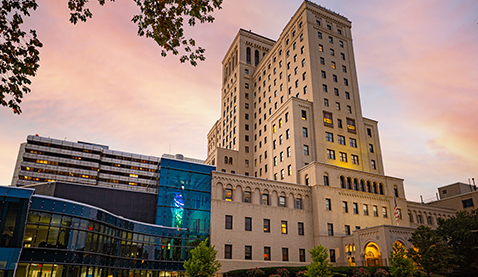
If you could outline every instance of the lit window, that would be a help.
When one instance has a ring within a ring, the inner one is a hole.
[[[319,51],[322,52],[323,52],[323,45],[320,45],[319,43]]]
[[[281,233],[283,234],[287,234],[287,221],[281,221]]]
[[[232,201],[233,192],[232,189],[225,189],[224,192],[224,200],[228,201]]]
[[[371,165],[372,169],[376,170],[376,165],[375,160],[371,160]]]
[[[354,164],[358,165],[359,163],[359,159],[357,155],[351,155],[352,160],[352,164]]]
[[[326,126],[333,127],[333,121],[332,114],[328,112],[323,112],[324,125]]]

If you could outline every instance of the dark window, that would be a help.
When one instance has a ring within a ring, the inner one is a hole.
[[[248,217],[245,217],[245,231],[252,231],[252,218]]]
[[[398,190],[395,186],[394,191],[395,198],[396,196],[398,198],[399,197],[398,192]]]
[[[329,176],[328,175],[324,175],[323,177],[324,181],[324,186],[329,186]]]
[[[248,46],[246,49],[246,60],[247,64],[251,64],[251,50]],[[248,74],[248,71],[245,73]]]
[[[245,259],[248,260],[252,260],[252,246],[245,246]]]
[[[264,218],[263,223],[264,227],[263,225],[264,232],[269,233],[270,233],[270,221],[269,219],[265,219]]]
[[[343,207],[343,211],[344,213],[348,213],[348,203],[345,201],[344,200],[342,205]]]
[[[326,206],[326,210],[330,211],[331,209],[331,199],[327,198],[325,200]]]
[[[298,224],[298,235],[304,235],[304,223],[300,222]]]
[[[302,128],[303,133],[303,137],[308,137],[308,129],[305,127]]]
[[[230,215],[226,215],[225,218],[225,229],[233,229],[233,216]]]
[[[357,203],[353,203],[353,212],[354,214],[358,214],[358,204]]]
[[[329,251],[330,255],[329,254],[330,258],[330,262],[334,263],[336,262],[335,251],[334,249],[330,249]]]
[[[232,259],[232,245],[227,245],[226,243],[225,248],[225,253],[224,251],[225,255],[224,258],[227,259]]]
[[[288,248],[282,248],[282,259],[283,261],[287,261],[289,260],[288,255],[289,257],[288,252]]]
[[[367,133],[369,137],[372,137],[372,132],[370,128],[367,128]]]
[[[305,249],[299,249],[299,260],[300,262],[304,262],[306,261],[305,256]]]
[[[474,207],[473,199],[471,197],[470,199],[462,200],[463,208]]]
[[[307,112],[304,110],[302,110],[301,113],[302,119],[305,120],[307,119]]]
[[[345,225],[345,235],[350,235],[351,234],[350,225]]]
[[[327,223],[328,231],[328,236],[334,236],[333,224],[331,223]]]
[[[259,51],[257,50],[255,50],[255,66],[257,66],[259,62],[259,57],[260,59],[259,55]]]

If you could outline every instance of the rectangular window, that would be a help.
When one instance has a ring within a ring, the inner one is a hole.
[[[338,143],[342,145],[345,145],[345,137],[340,135],[338,135]]]
[[[307,112],[305,110],[301,110],[301,114],[302,120],[306,120],[307,118]]]
[[[269,195],[267,194],[262,194],[261,199],[261,204],[264,205],[269,205]]]
[[[327,149],[327,158],[330,159],[335,160],[335,151],[330,149]]]
[[[432,217],[431,216],[427,216],[427,223],[428,225],[432,225],[433,224],[432,219]]]
[[[347,105],[347,111],[350,115],[352,112],[351,106]]]
[[[344,78],[344,85],[347,86],[348,86],[348,79]]]
[[[345,201],[344,200],[342,204],[343,208],[343,212],[345,213],[348,213],[348,203]]]
[[[308,145],[304,145],[304,155],[309,156],[309,146]]]
[[[352,133],[356,133],[356,131],[355,120],[353,119],[347,118],[347,127],[348,131]]]
[[[384,218],[387,218],[388,216],[387,212],[387,208],[386,207],[382,207],[382,214]]]
[[[325,65],[325,59],[322,57],[320,57],[320,64]]]
[[[290,137],[290,131],[288,128],[286,131],[286,139],[289,139]]]
[[[330,258],[330,262],[334,263],[336,262],[335,249],[330,249],[329,251],[330,255],[329,253]]]
[[[300,222],[298,222],[298,235],[304,235],[304,223]]]
[[[232,245],[230,245],[226,244],[225,247],[224,258],[227,259],[232,259]]]
[[[225,229],[233,229],[233,216],[230,215],[226,215],[225,218]]]
[[[283,234],[287,234],[287,221],[281,221],[281,233]]]
[[[370,153],[374,153],[374,148],[372,144],[369,144],[369,149]]]
[[[350,225],[345,225],[345,231],[344,229],[345,233],[344,231],[345,235],[349,236],[347,235],[351,235]]]
[[[327,211],[331,211],[331,199],[327,198],[325,199],[326,209]]]
[[[282,261],[288,261],[289,259],[288,248],[282,248]]]
[[[319,43],[319,51],[322,52],[323,52],[323,45],[320,45]]]
[[[306,262],[305,255],[305,249],[299,249],[299,261],[302,262]]]
[[[323,114],[324,126],[333,127],[333,120],[332,113],[326,112],[324,110]]]
[[[358,214],[358,204],[357,203],[353,203],[353,212],[354,214]]]
[[[351,157],[352,161],[352,164],[359,165],[359,157],[357,155],[353,155],[352,153]]]
[[[324,99],[324,106],[329,107],[329,100],[325,98]]]
[[[308,137],[308,131],[306,127],[303,127],[302,129],[303,133],[303,137]]]
[[[341,152],[340,153],[340,160],[341,162],[345,162],[346,164],[347,160],[347,153]]]
[[[378,217],[378,207],[375,205],[373,205],[373,215],[376,217]]]
[[[350,93],[349,92],[345,92],[345,95],[346,99],[350,99]]]
[[[248,217],[245,217],[245,231],[252,231],[252,218]]]
[[[294,205],[295,209],[302,209],[302,199],[300,198],[296,198],[294,201]]]
[[[232,189],[225,189],[224,192],[224,200],[228,201],[232,201],[232,197],[233,193]]]
[[[287,169],[288,171],[288,176],[292,175],[292,170],[291,165],[288,165]],[[290,147],[288,147],[288,154],[289,156],[290,148]]]
[[[357,143],[356,139],[353,138],[349,138],[349,143],[351,147],[357,148]]]
[[[263,228],[265,233],[270,233],[270,219],[264,219],[263,222]]]
[[[326,135],[326,141],[330,142],[334,142],[333,135],[332,133],[327,132],[325,133]]]
[[[462,200],[463,209],[464,208],[474,207],[473,199],[471,198],[469,199]]]
[[[333,81],[336,82],[337,82],[337,75],[333,74]]]
[[[252,260],[252,246],[245,246],[245,260]]]
[[[376,170],[376,165],[375,160],[371,160],[371,165],[372,169]]]
[[[327,92],[328,90],[327,85],[323,84],[323,92]]]
[[[339,110],[341,109],[340,104],[339,102],[336,102],[336,109]]]
[[[251,193],[250,191],[245,191],[243,194],[243,202],[246,203],[250,203],[252,202]],[[248,167],[247,165],[246,167]]]
[[[271,253],[271,248],[269,247],[264,247],[264,260],[269,261],[267,260],[271,260],[270,251]]]
[[[278,206],[281,207],[286,207],[286,200],[285,196],[279,196],[278,199]]]
[[[327,223],[328,232],[328,236],[334,236],[333,224],[331,223]]]
[[[368,209],[368,205],[367,204],[363,204],[363,214],[365,215],[369,215]]]

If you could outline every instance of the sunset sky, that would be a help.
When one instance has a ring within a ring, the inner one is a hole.
[[[222,9],[214,13],[215,22],[188,29],[187,35],[195,38],[198,44],[206,49],[207,60],[194,67],[188,64],[180,64],[176,56],[161,57],[159,47],[152,40],[137,36],[137,28],[130,18],[139,12],[133,1],[124,0],[100,6],[92,0],[90,7],[94,17],[86,23],[70,24],[67,0],[37,0],[39,7],[25,23],[31,28],[35,28],[44,46],[41,50],[39,74],[32,80],[31,93],[25,96],[20,117],[7,108],[0,108],[0,185],[10,185],[20,143],[30,134],[74,141],[85,141],[108,145],[114,150],[157,156],[167,153],[181,153],[189,157],[206,159],[206,134],[220,115],[221,60],[240,27],[276,40],[283,28],[303,1],[297,0],[224,0]],[[438,187],[459,181],[467,183],[474,176],[478,184],[478,131],[472,126],[478,126],[478,0],[368,1],[326,0],[314,2],[345,16],[351,21],[363,116],[378,120],[386,175],[403,178],[408,199],[418,201],[421,194],[425,200],[434,197]]]

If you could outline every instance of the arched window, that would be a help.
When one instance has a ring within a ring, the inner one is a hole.
[[[343,176],[340,176],[341,189],[342,188],[346,188],[345,180]]]
[[[379,194],[383,195],[384,194],[383,190],[383,186],[382,183],[379,183]]]
[[[357,191],[359,190],[359,186],[358,181],[357,179],[354,179],[354,190],[358,190]]]
[[[247,64],[251,64],[251,50],[248,46],[246,49],[246,60]]]
[[[371,187],[370,181],[367,181],[367,192],[371,193],[372,192]]]
[[[233,162],[233,158],[231,157],[229,157],[229,164],[231,164],[232,166]]]
[[[395,185],[394,189],[394,193],[395,197],[399,198],[397,197],[399,197],[397,185],[396,187]]]
[[[305,185],[308,186],[309,186],[309,177],[306,173],[305,178]]]
[[[377,194],[378,193],[377,186],[376,182],[373,182],[373,193]]]
[[[352,188],[351,185],[352,187],[351,183],[351,179],[349,176],[347,179],[347,189],[352,189]]]
[[[361,187],[361,191],[364,191],[365,193],[365,185],[363,180],[360,181]]]
[[[228,164],[228,158],[229,157],[225,156],[224,161],[225,164]]]
[[[254,56],[255,60],[255,66],[257,66],[259,62],[260,57],[259,56],[259,51],[257,50],[255,50],[255,55],[254,53],[255,58]]]
[[[329,177],[327,173],[324,173],[323,177],[324,181],[324,186],[329,186]]]

